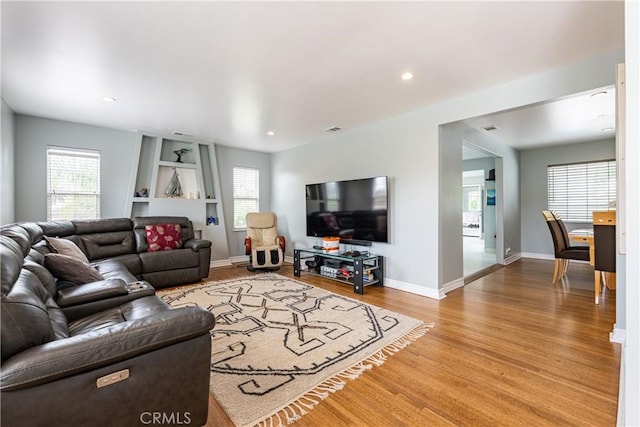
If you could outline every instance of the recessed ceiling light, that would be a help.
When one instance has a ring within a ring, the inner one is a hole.
[[[409,72],[406,72],[402,74],[401,77],[402,80],[409,80],[413,79],[414,76],[413,73]]]
[[[612,127],[605,127],[607,128],[602,128],[601,131],[604,132],[613,132],[614,130],[614,128]]]
[[[116,98],[108,96],[104,96],[102,99],[106,102],[115,102],[116,100]]]
[[[273,131],[268,131],[267,134],[269,136],[274,136],[275,134],[275,132]]]
[[[596,92],[591,94],[591,98],[603,96],[607,94],[607,91],[599,91],[601,92]]]

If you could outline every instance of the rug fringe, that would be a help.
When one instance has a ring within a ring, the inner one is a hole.
[[[293,401],[286,406],[276,411],[254,425],[261,427],[283,427],[298,420],[331,394],[343,389],[348,380],[356,379],[364,372],[376,366],[380,366],[392,355],[403,349],[413,342],[427,333],[436,324],[432,323],[422,323],[410,331],[362,361],[326,380]]]

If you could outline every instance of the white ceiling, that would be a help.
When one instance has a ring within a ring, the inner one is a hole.
[[[138,129],[166,134],[176,130],[225,145],[272,152],[307,143],[332,125],[346,129],[405,112],[436,101],[541,72],[623,47],[623,2],[566,1],[524,2],[16,2],[2,1],[2,95],[14,112],[123,129]],[[530,140],[521,137],[529,132],[529,116],[518,111],[495,116],[492,120],[513,143],[543,144],[556,137],[544,134]],[[543,116],[556,112],[551,104],[532,109],[528,114]],[[403,82],[399,76],[408,69],[414,73],[415,79]],[[469,121],[470,126],[483,126],[483,118]],[[113,104],[102,100],[103,95],[117,98]]]

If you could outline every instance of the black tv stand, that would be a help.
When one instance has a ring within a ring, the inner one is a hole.
[[[312,274],[317,275],[353,286],[354,293],[363,294],[365,286],[383,286],[384,275],[383,266],[383,257],[378,255],[366,254],[354,257],[346,254],[332,254],[326,253],[322,250],[312,248],[310,249],[294,249],[294,276],[299,277],[303,271]],[[305,262],[310,261],[311,267]]]

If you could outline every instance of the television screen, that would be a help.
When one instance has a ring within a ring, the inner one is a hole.
[[[306,209],[307,235],[317,237],[337,236],[343,239],[360,240],[388,243],[387,225],[388,221],[388,181],[386,176],[344,181],[338,181],[306,185]]]

